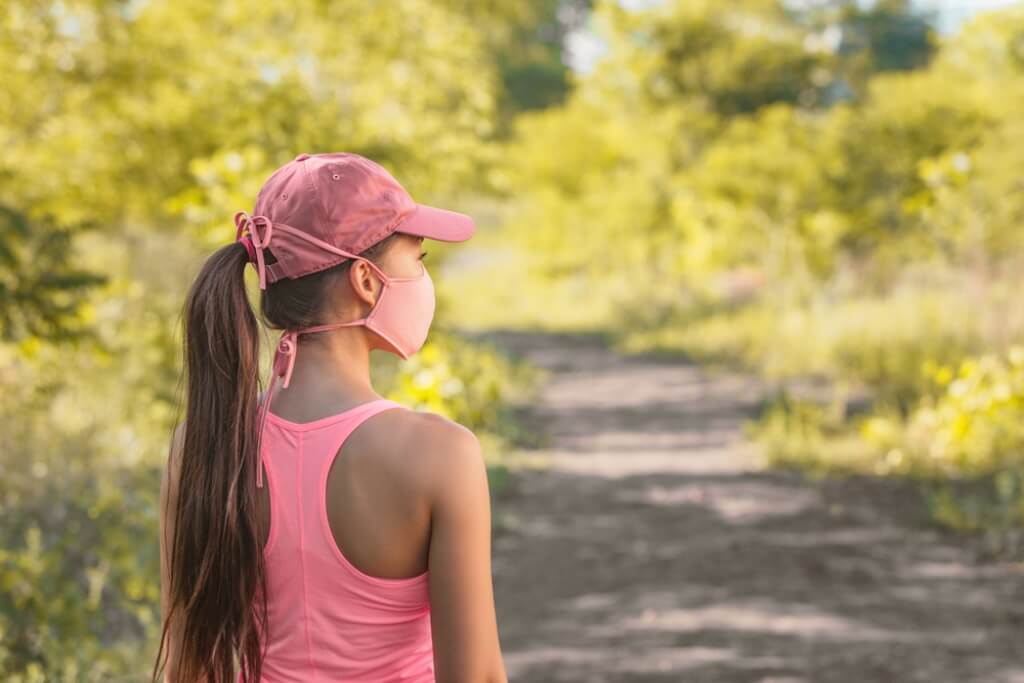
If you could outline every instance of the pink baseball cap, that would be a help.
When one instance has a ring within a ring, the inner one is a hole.
[[[328,268],[350,258],[393,233],[399,232],[447,242],[460,242],[469,239],[475,232],[474,220],[466,214],[417,203],[382,165],[358,154],[346,152],[302,154],[273,172],[258,193],[253,216],[241,210],[235,214],[236,240],[244,243],[259,275],[260,288],[284,278],[296,278]]]

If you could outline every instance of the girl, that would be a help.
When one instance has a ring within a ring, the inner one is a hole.
[[[236,242],[217,250],[202,267],[184,305],[187,415],[175,432],[161,487],[161,640],[153,675],[171,683],[464,681],[474,683],[507,682],[499,646],[491,579],[489,490],[479,442],[471,430],[438,414],[414,411],[377,394],[370,383],[370,350],[382,349],[407,359],[422,347],[434,315],[434,289],[420,249],[425,238],[453,242],[469,240],[476,228],[470,216],[416,203],[383,166],[354,153],[301,154],[274,172],[257,195],[255,214],[236,213]],[[261,316],[270,327],[281,330],[268,391],[258,395],[258,325],[243,284],[246,264],[256,267],[261,291]]]

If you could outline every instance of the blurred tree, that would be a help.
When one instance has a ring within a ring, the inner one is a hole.
[[[37,337],[57,342],[89,334],[90,321],[81,315],[87,288],[106,282],[106,277],[72,267],[71,235],[66,231],[39,223],[32,225],[28,216],[0,205],[0,341],[12,342],[29,337]]]
[[[763,106],[781,102],[811,106],[820,103],[823,91],[830,81],[833,58],[827,51],[808,50],[805,46],[806,31],[778,0],[740,0],[724,3],[707,0],[696,0],[691,2],[667,2],[642,12],[625,10],[610,3],[601,7],[612,32],[623,39],[613,42],[620,52],[613,58],[629,61],[644,92],[656,103],[668,103],[681,98],[693,99],[721,117],[753,113]]]
[[[840,22],[845,34],[839,48],[842,53],[862,53],[866,58],[868,72],[918,69],[926,66],[935,50],[933,24],[936,18],[916,10],[910,0],[880,0],[867,7],[855,2],[845,2]]]
[[[469,17],[473,25],[487,36],[486,48],[491,54],[491,59],[497,66],[500,85],[498,89],[496,135],[505,138],[512,132],[512,122],[519,113],[553,106],[561,103],[570,90],[570,70],[565,60],[566,36],[585,25],[593,0],[531,0],[468,2],[461,0],[444,0],[452,10]]]

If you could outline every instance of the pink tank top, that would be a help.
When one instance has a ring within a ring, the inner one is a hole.
[[[270,530],[264,553],[266,559],[269,635],[261,683],[378,683],[402,681],[435,683],[427,573],[405,578],[386,578],[367,575],[348,561],[335,542],[328,523],[325,493],[328,471],[342,443],[362,422],[382,411],[404,406],[388,399],[378,399],[309,423],[293,423],[267,411],[262,451],[270,497]]]

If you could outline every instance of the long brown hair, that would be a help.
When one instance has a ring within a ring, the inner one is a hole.
[[[265,638],[273,624],[267,624],[266,583],[255,469],[259,394],[264,388],[259,375],[259,324],[246,292],[244,273],[249,261],[245,246],[236,242],[218,249],[207,259],[188,293],[182,312],[184,323],[183,383],[187,384],[186,417],[178,480],[177,508],[163,513],[174,516],[174,537],[168,545],[169,599],[152,678],[156,682],[166,663],[164,648],[173,619],[177,637],[172,683],[234,683],[236,661],[246,683],[255,683],[261,676],[264,646],[260,642],[261,631]],[[260,297],[260,314],[267,328],[281,330],[334,322],[319,319],[331,293],[347,273],[353,259],[312,274],[269,284]],[[359,253],[377,262],[397,232]],[[267,263],[276,262],[269,248],[265,253]]]

